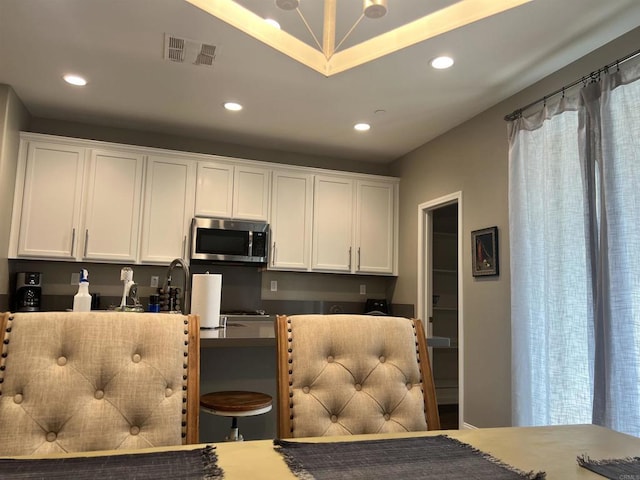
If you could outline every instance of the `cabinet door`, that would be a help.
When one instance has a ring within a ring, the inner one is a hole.
[[[324,176],[316,176],[314,187],[314,206],[312,260],[312,268],[318,270],[351,272],[353,255],[352,247],[353,225],[353,181],[347,178]]]
[[[232,218],[233,184],[234,168],[232,164],[228,164],[209,162],[198,162],[197,173],[195,210],[195,216]]]
[[[270,225],[271,231],[271,248],[269,269],[295,270],[308,270],[310,266],[311,239],[313,196],[313,179],[311,175],[277,171],[273,173],[272,188],[272,204]]]
[[[185,258],[188,249],[187,242],[190,225],[194,210],[195,186],[195,163],[190,160],[158,156],[151,156],[147,159],[142,232],[141,261],[149,263],[167,263],[176,258]]]
[[[251,220],[268,221],[269,197],[270,170],[239,165],[235,167],[234,180],[233,203],[233,218]]]
[[[79,233],[79,226],[85,155],[84,148],[55,143],[37,142],[29,142],[26,152],[26,159],[21,159],[21,168],[25,168],[23,197],[15,201],[22,200],[17,255],[23,257],[46,257],[73,259],[76,255]]]
[[[395,185],[387,182],[357,181],[356,216],[355,269],[356,273],[394,273],[394,249],[395,227],[394,221],[395,195]]]
[[[83,242],[83,258],[87,260],[103,260],[132,262],[136,260],[140,217],[143,162],[143,155],[113,150],[97,149],[91,151],[84,235]]]

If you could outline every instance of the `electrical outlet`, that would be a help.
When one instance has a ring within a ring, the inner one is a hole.
[[[366,286],[365,284],[361,284],[360,287],[360,295],[366,295]]]
[[[159,276],[151,276],[150,287],[158,287],[159,281]]]
[[[270,283],[270,290],[273,292],[277,292],[278,288],[277,282],[276,280],[272,280]]]
[[[75,272],[77,273],[72,273],[71,276],[70,284],[73,285],[78,285],[80,280],[80,276],[79,272]]]

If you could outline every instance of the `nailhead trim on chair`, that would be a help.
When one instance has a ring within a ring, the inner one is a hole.
[[[292,358],[292,350],[291,345],[292,341],[292,336],[291,319],[287,319],[288,327],[287,331],[288,335],[288,341],[289,345],[288,352],[288,363],[290,367],[288,371],[289,375],[289,399],[290,415],[291,425],[290,432],[293,433],[293,421],[294,417],[293,410],[293,395],[294,397],[293,388],[293,382],[291,378],[292,373],[291,365],[293,361]]]
[[[187,337],[184,342],[184,353],[185,361],[183,364],[183,377],[182,375],[183,383],[182,388],[183,392],[187,391],[188,367],[188,347],[189,343],[188,338],[188,321],[186,320],[184,321],[185,327],[184,333]],[[183,408],[182,411],[182,428],[181,437],[186,439],[187,433],[187,410]],[[182,401],[186,405],[187,399],[184,395]]]
[[[0,359],[0,395],[2,395],[2,385],[4,382],[4,373],[6,369],[6,359],[8,355],[7,352],[7,346],[10,341],[9,335],[12,329],[11,323],[15,316],[11,315],[8,318],[5,328],[7,338],[3,341],[2,352]]]
[[[416,355],[417,363],[420,364],[419,344],[415,322],[412,322],[413,326],[413,329],[415,340]],[[424,379],[421,374],[420,379],[420,386],[423,396],[427,395],[426,394],[424,390]],[[426,415],[426,405],[423,410]]]

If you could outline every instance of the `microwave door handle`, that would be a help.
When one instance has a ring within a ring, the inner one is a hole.
[[[249,231],[248,233],[249,239],[248,251],[248,255],[251,256],[253,255],[253,231]]]

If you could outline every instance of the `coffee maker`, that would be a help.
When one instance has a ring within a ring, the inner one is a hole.
[[[41,273],[37,272],[22,272],[17,273],[16,284],[16,310],[19,312],[32,312],[40,310],[41,302]]]

